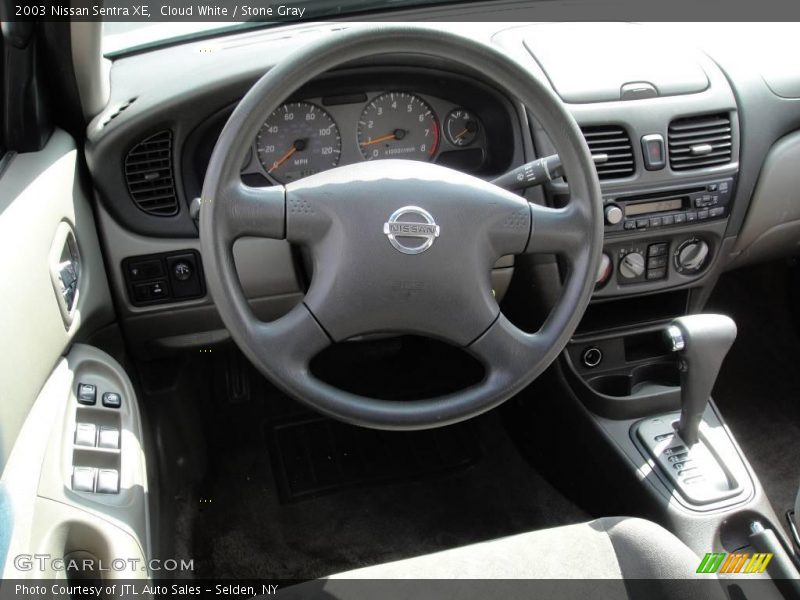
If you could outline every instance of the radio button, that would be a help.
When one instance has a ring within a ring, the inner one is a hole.
[[[686,222],[686,213],[682,213],[674,215],[674,220],[675,224],[681,224]]]
[[[698,216],[697,212],[693,211],[687,211],[686,216],[687,222],[693,222],[697,220]]]
[[[647,228],[649,221],[648,219],[637,219],[636,224],[637,228],[641,229],[643,228]]]
[[[718,217],[723,215],[725,210],[724,207],[717,207],[710,209],[709,214],[710,217],[715,218],[713,217]]]
[[[709,206],[714,203],[711,195],[706,194],[701,197],[695,198],[695,205],[697,208],[701,208]]]
[[[624,229],[627,230],[632,230],[636,228],[636,221],[634,220],[626,220],[624,223]]]
[[[670,225],[674,224],[675,220],[674,215],[668,215],[663,217],[662,218],[662,224],[666,226],[666,225]]]
[[[624,216],[622,210],[617,206],[612,204],[607,206],[604,210],[605,218],[607,224],[611,225],[615,225],[621,222]]]
[[[698,219],[703,220],[708,219],[709,215],[709,210],[705,209],[697,212]]]
[[[659,227],[662,225],[662,221],[661,217],[654,217],[650,218],[649,223],[651,227]]]
[[[716,183],[712,183],[707,186],[707,189],[709,192],[713,192],[718,190],[718,184]]]

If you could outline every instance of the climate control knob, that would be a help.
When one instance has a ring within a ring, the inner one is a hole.
[[[701,270],[706,264],[709,254],[709,246],[705,241],[695,238],[684,241],[675,252],[675,265],[678,272],[685,274],[692,274]]]
[[[619,271],[622,276],[627,279],[634,279],[641,276],[644,272],[645,268],[645,261],[643,255],[638,252],[630,252],[621,259],[619,266]]]
[[[612,260],[607,253],[602,253],[601,262],[598,271],[595,282],[596,287],[602,287],[611,277],[613,270]]]
[[[609,204],[604,208],[604,213],[606,224],[611,225],[616,225],[622,220],[623,216],[623,212],[619,206],[613,204]]]

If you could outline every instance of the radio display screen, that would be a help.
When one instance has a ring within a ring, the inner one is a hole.
[[[682,198],[671,199],[633,204],[629,204],[625,206],[625,216],[628,217],[642,214],[663,212],[682,209]]]

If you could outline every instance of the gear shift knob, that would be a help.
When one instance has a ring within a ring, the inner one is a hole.
[[[733,320],[727,316],[714,314],[699,314],[676,318],[667,329],[667,337],[673,351],[679,353],[681,378],[681,412],[678,433],[689,447],[698,441],[699,426],[722,363],[736,337],[737,329]]]

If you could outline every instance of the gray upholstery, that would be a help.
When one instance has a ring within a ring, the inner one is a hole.
[[[335,575],[331,578],[386,579],[480,579],[575,578],[622,578],[611,540],[605,529],[605,519],[587,523],[566,526],[525,533],[389,563],[372,566]]]
[[[304,598],[421,598],[503,598],[556,597],[560,599],[589,597],[598,598],[723,598],[722,590],[713,576],[695,574],[700,559],[674,535],[652,522],[635,518],[603,518],[591,522],[526,533],[333,575],[329,579],[311,582],[283,590],[284,595],[294,591]],[[389,586],[382,580],[396,580]],[[533,579],[550,581],[533,583]]]

